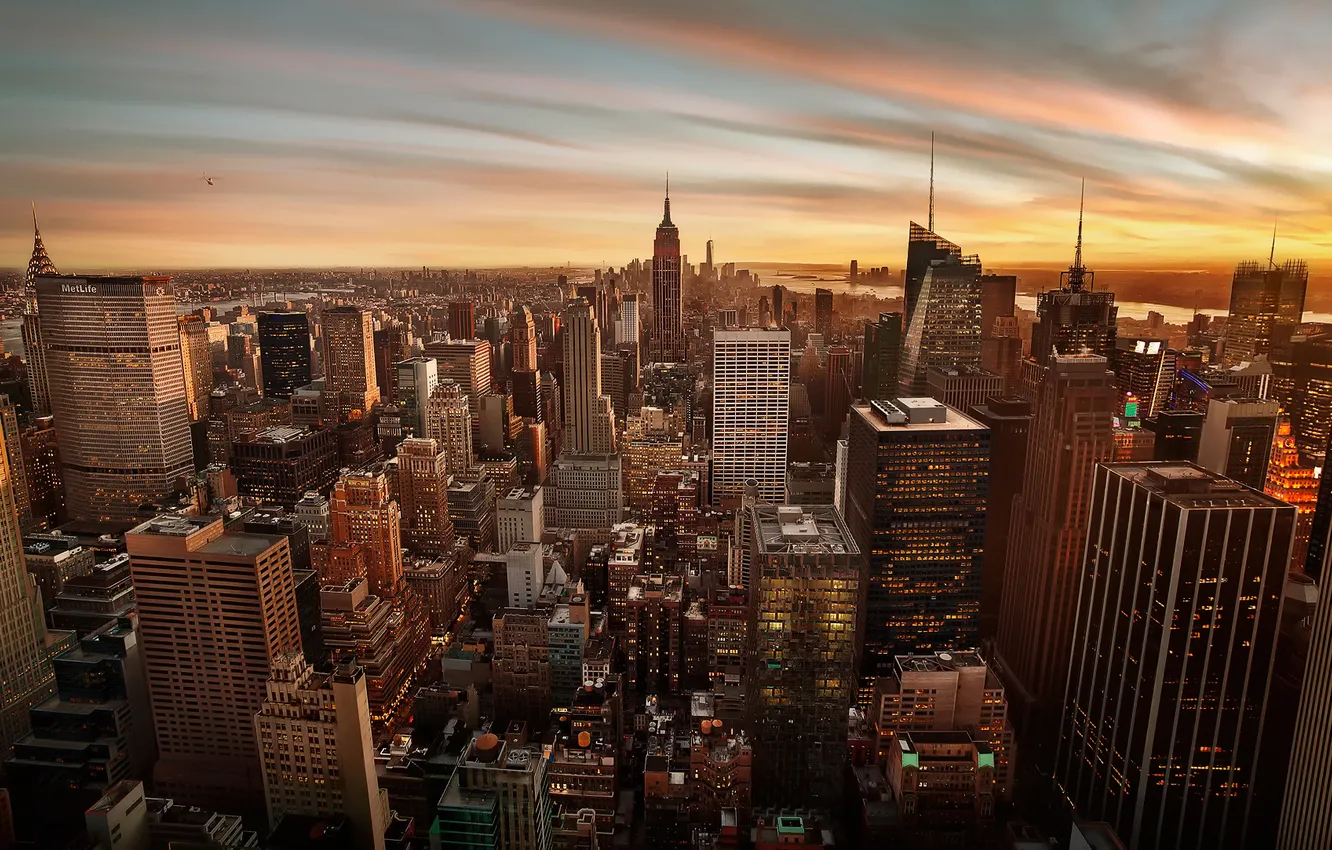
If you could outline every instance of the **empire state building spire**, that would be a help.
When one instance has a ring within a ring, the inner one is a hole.
[[[53,275],[59,273],[47,253],[42,240],[35,211],[35,203],[32,207],[34,229],[34,245],[27,269],[25,282],[27,292],[32,293],[35,279],[39,275]]]
[[[664,204],[664,214],[663,219],[659,227],[666,228],[675,226],[671,220],[670,213],[669,180],[669,173],[667,173],[666,180],[666,188]]]

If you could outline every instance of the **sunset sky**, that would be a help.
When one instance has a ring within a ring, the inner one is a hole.
[[[1332,6],[1303,0],[1048,0],[1044,2],[847,0],[236,0],[209,2],[43,0],[6,3],[0,46],[0,267],[23,265],[32,244],[28,202],[36,201],[47,247],[60,269],[378,265],[620,264],[650,254],[666,170],[685,251],[701,259],[706,238],[716,239],[718,260],[902,265],[908,220],[926,221],[930,131],[936,131],[937,230],[992,265],[1065,264],[1072,258],[1080,178],[1087,178],[1086,258],[1094,267],[1212,268],[1266,255],[1274,218],[1281,217],[1277,253],[1332,266]]]

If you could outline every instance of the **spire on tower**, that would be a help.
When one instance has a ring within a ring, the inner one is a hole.
[[[669,180],[669,171],[666,174],[666,191],[664,205],[664,215],[660,227],[674,227],[670,215]]]
[[[1275,252],[1275,245],[1279,216],[1277,216],[1274,222],[1273,232],[1269,257],[1269,268],[1275,268],[1274,258]]]
[[[1074,263],[1075,267],[1082,268],[1082,244],[1083,222],[1085,206],[1085,178],[1083,178],[1080,191],[1080,201],[1078,231],[1075,252],[1075,259]]]
[[[928,228],[931,233],[934,233],[935,221],[934,182],[934,149],[935,133],[931,131],[930,167],[929,203],[928,224]]]
[[[31,294],[37,275],[56,275],[58,271],[49,257],[42,241],[35,211],[35,203],[32,203],[32,210],[34,229],[34,245],[27,269],[25,281],[26,288]]]
[[[1078,228],[1074,262],[1066,274],[1067,287],[1070,291],[1077,292],[1082,290],[1085,281],[1088,277],[1083,261],[1082,251],[1083,220],[1085,205],[1085,178],[1083,178],[1080,198]]]

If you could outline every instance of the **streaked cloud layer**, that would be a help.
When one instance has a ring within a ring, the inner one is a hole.
[[[893,0],[677,0],[671,3],[594,0],[232,0],[228,3],[48,0],[7,7],[0,51],[0,265],[17,265],[28,251],[27,201],[36,199],[52,257],[67,268],[219,266],[617,263],[649,254],[664,170],[672,171],[673,206],[687,251],[699,256],[710,235],[724,259],[901,265],[907,220],[926,216],[929,133],[937,130],[938,230],[993,264],[1068,262],[1081,177],[1088,180],[1087,256],[1100,266],[1173,268],[1225,264],[1264,253],[1274,216],[1282,218],[1279,253],[1332,259],[1332,58],[1324,46],[1332,5],[1291,0],[1263,4],[1209,0],[906,3]]]

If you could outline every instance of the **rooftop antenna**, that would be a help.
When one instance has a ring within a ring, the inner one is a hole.
[[[1273,232],[1269,257],[1269,269],[1274,269],[1275,267],[1274,261],[1275,245],[1277,230],[1277,226],[1279,219],[1279,214],[1274,221]]]
[[[1085,176],[1081,184],[1079,217],[1077,238],[1075,250],[1075,259],[1074,264],[1076,268],[1080,269],[1083,267],[1082,258],[1082,245],[1083,223],[1085,204]]]
[[[928,230],[933,234],[935,226],[934,178],[934,150],[935,134],[932,130],[931,135],[930,160],[929,212],[928,217]]]
[[[1078,230],[1074,261],[1067,272],[1061,274],[1061,289],[1072,292],[1081,292],[1085,284],[1091,283],[1091,274],[1087,272],[1083,264],[1082,248],[1083,221],[1085,205],[1085,178],[1083,178],[1080,196]]]
[[[673,226],[670,216],[669,180],[669,170],[666,173],[666,191],[664,203],[664,213],[663,220],[661,224],[662,227],[669,227]]]

